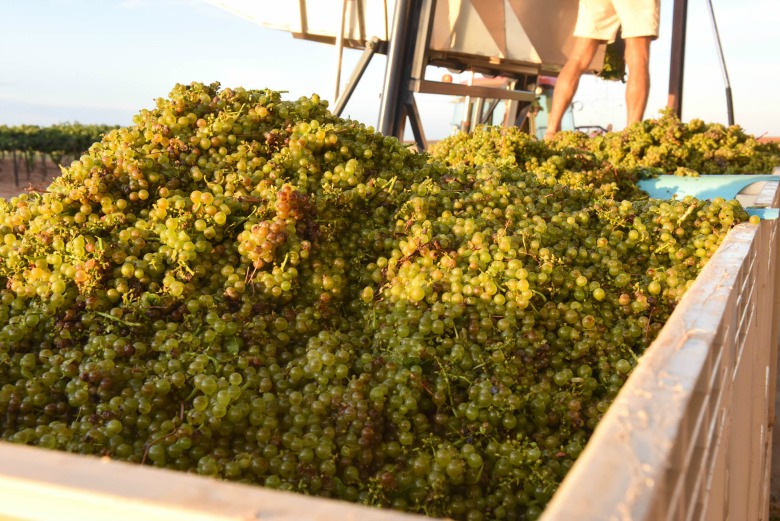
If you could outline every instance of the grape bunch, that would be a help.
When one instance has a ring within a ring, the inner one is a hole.
[[[746,133],[739,125],[726,126],[718,123],[706,123],[698,118],[685,123],[670,109],[664,109],[657,118],[646,120],[632,124],[622,131],[608,133],[592,138],[578,132],[563,132],[552,142],[552,147],[560,151],[569,148],[588,150],[618,168],[636,172],[640,176],[654,176],[660,174],[691,176],[703,174],[767,174],[780,165],[780,146],[772,142],[762,143],[755,137]]]
[[[442,142],[431,154],[418,153],[360,123],[333,116],[317,95],[290,101],[271,90],[222,89],[219,84],[177,85],[155,108],[139,111],[131,127],[113,130],[70,165],[45,193],[27,193],[0,203],[0,438],[12,442],[111,458],[285,490],[456,519],[537,519],[640,357],[732,226],[748,217],[737,201],[651,200],[630,186],[617,169],[590,151],[559,150],[529,137],[486,128]]]
[[[535,173],[539,176],[553,176],[559,184],[577,188],[598,188],[614,198],[631,200],[646,197],[645,193],[637,187],[636,181],[643,176],[639,169],[621,167],[604,158],[601,154],[588,148],[589,139],[584,133],[564,133],[565,137],[558,137],[554,143],[537,139],[515,127],[499,127],[480,125],[470,134],[458,133],[433,144],[429,149],[429,155],[451,167],[478,167],[486,165],[501,165]]]

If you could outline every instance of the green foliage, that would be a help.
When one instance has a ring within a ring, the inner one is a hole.
[[[118,127],[105,125],[85,125],[77,123],[65,123],[44,127],[30,125],[12,126],[0,125],[0,151],[18,151],[26,153],[42,153],[48,155],[57,163],[65,156],[77,157],[87,150],[92,144],[101,139],[104,134]]]

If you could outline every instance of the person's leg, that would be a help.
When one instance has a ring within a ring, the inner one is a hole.
[[[641,37],[625,38],[625,59],[628,72],[626,91],[627,119],[627,125],[643,120],[647,103],[650,85],[649,60],[650,44],[654,37],[647,37]]]
[[[564,112],[570,104],[577,89],[581,75],[587,70],[601,42],[597,40],[585,38],[575,38],[574,48],[567,62],[562,69],[557,79],[553,95],[552,107],[548,116],[548,124],[545,135],[545,139],[549,139],[560,130],[561,122]]]

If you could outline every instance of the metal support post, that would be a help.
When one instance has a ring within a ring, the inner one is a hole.
[[[413,8],[414,0],[397,0],[388,49],[388,56],[383,89],[379,112],[378,131],[385,135],[393,135],[401,139],[403,134],[403,112],[404,100],[409,77],[404,63]]]
[[[674,0],[670,67],[669,88],[669,92],[667,106],[673,110],[680,118],[682,114],[682,99],[684,64],[687,12],[687,0]]]
[[[405,105],[405,109],[418,150],[423,152],[427,147],[427,142],[425,137],[421,120],[414,97],[410,95]]]
[[[713,7],[711,0],[708,0],[709,11],[717,48],[719,61],[724,82],[727,106],[727,114],[729,127],[730,126],[734,125],[734,118],[733,103],[731,87],[720,38]]]

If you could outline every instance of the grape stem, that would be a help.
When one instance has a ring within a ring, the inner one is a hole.
[[[143,325],[139,323],[126,321],[104,312],[96,311],[95,313],[98,315],[120,323],[128,327],[140,327]]]
[[[150,448],[165,439],[177,434],[178,428],[170,433],[155,440],[151,442],[147,442],[144,446],[144,453],[140,463],[141,465],[145,464]]]
[[[373,192],[370,196],[366,198],[366,202],[370,202],[381,192],[390,185],[390,189],[389,192],[391,192],[397,176],[395,176],[388,181],[387,180],[383,186],[379,187],[379,189]],[[375,179],[371,179],[368,184],[369,187],[375,184]]]
[[[432,392],[423,380],[418,377],[413,373],[410,373],[410,378],[413,380],[417,381],[420,386],[424,390],[431,396],[433,396]],[[446,380],[446,376],[445,374],[445,378]]]
[[[441,373],[445,381],[447,388],[447,397],[453,412],[456,417],[458,416],[457,411],[452,396],[450,385],[449,375],[446,371],[441,361],[438,357],[433,357],[439,367]]]
[[[696,207],[698,205],[694,204],[691,204],[687,209],[683,215],[678,219],[678,225],[682,223],[692,212]]]

